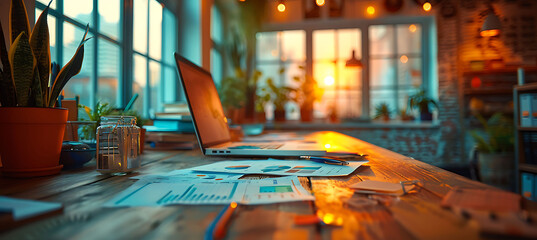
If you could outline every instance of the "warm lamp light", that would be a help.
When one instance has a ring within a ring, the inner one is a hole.
[[[326,76],[324,79],[324,81],[325,85],[329,86],[334,85],[335,81],[335,79],[331,76]]]
[[[500,33],[501,26],[501,22],[499,18],[495,13],[493,7],[492,9],[492,5],[488,10],[489,12],[482,26],[480,34],[483,37],[487,37],[498,36]]]
[[[363,66],[362,62],[358,59],[356,58],[355,54],[355,50],[353,50],[352,53],[352,55],[350,59],[346,61],[345,67],[361,67]]]
[[[409,59],[408,58],[406,55],[402,55],[400,58],[401,63],[407,63]]]
[[[284,12],[286,8],[285,4],[282,2],[278,4],[277,8],[279,12]]]
[[[431,10],[432,8],[432,7],[431,3],[427,2],[425,2],[422,7],[423,7],[424,11],[428,11],[427,12]]]
[[[374,15],[375,13],[375,8],[372,6],[368,6],[366,10],[366,12],[370,15]]]
[[[413,33],[416,32],[417,28],[416,25],[413,24],[409,26],[409,31]]]
[[[317,7],[318,6],[323,6],[325,4],[325,0],[316,0]]]

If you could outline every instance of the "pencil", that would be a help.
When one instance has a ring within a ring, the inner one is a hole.
[[[205,239],[221,239],[225,237],[227,230],[227,226],[235,210],[238,206],[237,202],[232,202],[231,204],[227,206],[221,211],[207,230],[205,237]],[[208,238],[209,236],[213,238]]]

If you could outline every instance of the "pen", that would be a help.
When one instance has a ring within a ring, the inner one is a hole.
[[[349,163],[343,160],[338,160],[338,159],[322,157],[306,156],[300,156],[300,159],[305,159],[310,160],[316,162],[328,164],[339,165],[348,165]]]
[[[222,209],[222,210],[213,221],[206,231],[204,240],[216,239],[220,239],[224,238],[226,234],[227,226],[233,214],[233,213],[238,206],[237,202],[232,202],[231,204]]]

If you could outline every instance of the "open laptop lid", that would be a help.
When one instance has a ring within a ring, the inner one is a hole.
[[[230,142],[231,138],[228,128],[227,122],[219,96],[211,74],[207,71],[181,56],[177,53],[174,53],[179,74],[193,121],[196,133],[202,152],[205,153],[205,148],[221,143]]]

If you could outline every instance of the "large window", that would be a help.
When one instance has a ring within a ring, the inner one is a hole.
[[[92,106],[97,102],[106,102],[117,108],[122,108],[135,93],[140,94],[134,108],[147,116],[162,109],[162,103],[175,101],[176,91],[176,75],[173,65],[173,53],[176,49],[177,27],[176,17],[158,1],[154,0],[61,0],[52,2],[48,17],[52,60],[63,66],[69,61],[77,47],[87,24],[91,25],[89,36],[93,38],[85,44],[85,51],[83,65],[80,73],[71,79],[64,89],[65,98],[80,97],[80,103],[85,105]],[[36,20],[48,3],[48,0],[36,0]]]
[[[295,63],[305,65],[308,72],[324,90],[322,101],[314,105],[314,117],[323,118],[335,112],[340,119],[370,119],[375,113],[375,107],[382,103],[386,103],[392,113],[392,118],[396,118],[398,113],[407,108],[408,96],[414,93],[419,89],[424,89],[430,96],[435,97],[433,78],[429,69],[434,61],[430,54],[434,51],[431,44],[430,33],[431,19],[425,18],[415,19],[403,19],[389,23],[381,23],[381,21],[341,22],[341,28],[319,29],[306,23],[302,28],[278,31],[261,32],[257,34],[257,67],[263,70],[263,74],[268,76],[276,74],[280,84],[290,84],[293,74],[284,74],[278,75],[278,68],[289,66]],[[363,67],[352,67],[346,66],[346,61],[352,58],[353,50],[356,58],[361,60]],[[300,52],[299,57],[308,56],[308,58],[297,61],[285,51],[287,45],[295,52]],[[284,36],[301,32],[300,37],[285,38]],[[274,31],[278,26],[271,26]],[[297,119],[293,114],[292,118],[287,119]]]
[[[390,109],[396,112],[403,110],[407,107],[408,100],[408,96],[414,93],[423,84],[422,71],[422,45],[421,40],[422,36],[421,25],[417,24],[398,24],[396,25],[374,25],[369,27],[369,45],[370,67],[370,91],[372,111],[374,111],[374,107],[382,103],[386,103]]]

